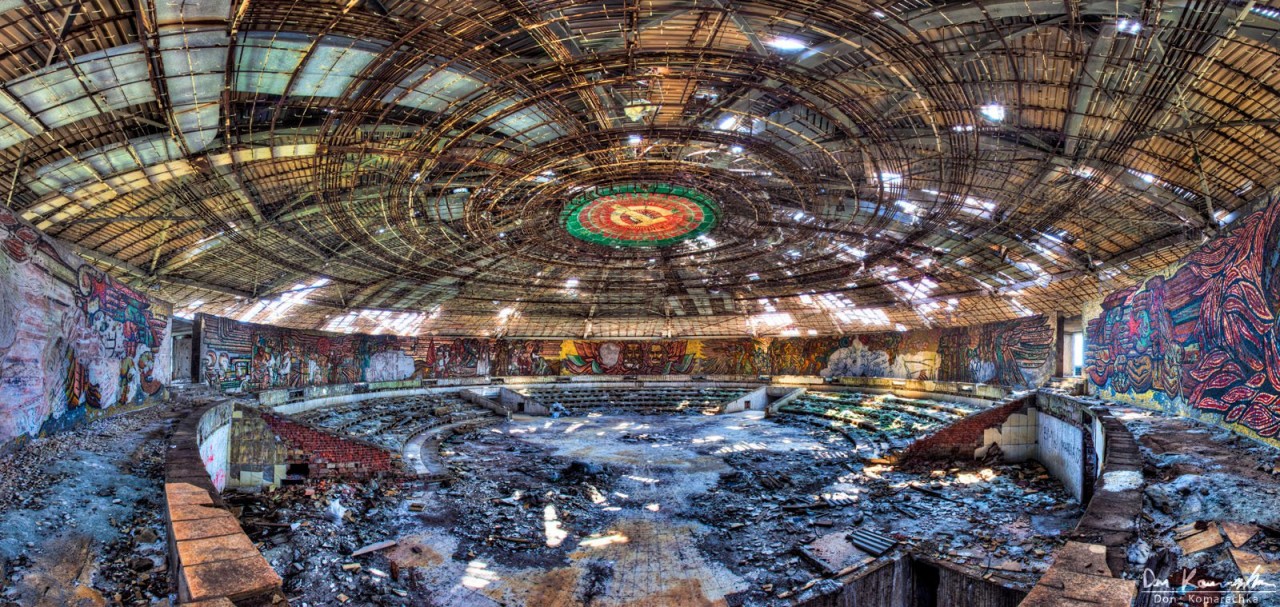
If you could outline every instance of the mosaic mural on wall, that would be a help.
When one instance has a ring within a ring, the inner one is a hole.
[[[701,341],[698,350],[701,354],[697,360],[697,373],[707,375],[739,375],[748,376],[767,375],[771,373],[769,355],[770,339],[711,339]]]
[[[294,329],[248,323],[202,314],[201,353],[201,378],[228,392],[254,392],[263,390],[361,382],[484,376],[489,374],[494,341],[487,339],[421,337],[417,338],[382,335],[344,334]]]
[[[1056,318],[1037,316],[970,327],[875,333],[832,337],[775,339],[768,350],[774,375],[819,375],[825,377],[876,377],[997,384],[1017,388],[1039,387],[1053,375],[1056,337]]]
[[[558,340],[516,340],[500,340],[495,350],[495,360],[492,366],[494,374],[509,376],[550,376],[559,375],[561,371],[560,356],[562,343]]]
[[[789,339],[628,340],[553,340],[487,339],[345,335],[295,330],[207,317],[202,346],[205,376],[232,392],[362,381],[499,376],[610,375],[777,375],[864,376],[994,383],[1022,387],[1042,385],[1051,373],[1055,323],[1050,318],[1036,317],[970,328]]]
[[[567,340],[562,343],[561,354],[561,366],[563,374],[614,375],[682,375],[694,373],[695,363],[700,353],[701,342],[681,340],[647,341],[583,341]]]
[[[1234,231],[1209,241],[1176,264],[1136,286],[1116,291],[1085,307],[1083,318],[1086,324],[1086,350],[1085,371],[1093,391],[1100,396],[1198,418],[1280,445],[1280,324],[1276,320],[1280,286],[1280,201],[1273,200],[1266,209],[1246,217]]]
[[[167,396],[166,387],[172,374],[171,335],[171,306],[111,278],[28,225],[6,209],[0,208],[0,445],[65,428],[85,419],[141,406]]]
[[[995,384],[1017,388],[1029,388],[1043,386],[1053,374],[1055,366],[1056,317],[1037,316],[968,327],[939,330],[937,351],[939,365],[935,380]]]

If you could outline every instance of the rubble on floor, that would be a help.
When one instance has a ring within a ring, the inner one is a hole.
[[[1139,543],[1130,549],[1126,577],[1139,580],[1140,601],[1162,601],[1162,592],[1174,591],[1185,604],[1280,605],[1280,452],[1227,431],[1190,420],[1134,408],[1115,407],[1114,412],[1138,439],[1144,455],[1147,484]]]
[[[1029,586],[1080,514],[1057,483],[1035,464],[906,472],[862,458],[842,434],[825,428],[776,423],[755,412],[715,416],[617,415],[553,419],[523,417],[451,438],[440,449],[453,477],[439,486],[381,481],[360,486],[315,482],[254,495],[228,495],[250,535],[283,578],[292,605],[591,606],[725,604],[753,607],[789,605],[799,596],[815,596],[839,588],[835,577],[877,560],[896,558],[908,550],[957,563],[978,577],[1013,586]]]
[[[172,423],[186,410],[186,404],[162,405],[96,420],[75,429],[32,441],[0,457],[0,571],[8,577],[1,582],[0,604],[59,607],[66,605],[167,605],[171,602],[163,508],[163,476],[166,441]]]

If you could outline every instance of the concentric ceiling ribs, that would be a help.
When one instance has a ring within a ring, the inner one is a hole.
[[[1133,3],[788,3],[362,2],[210,0],[75,10],[69,0],[1,5],[0,163],[15,177],[5,202],[41,227],[179,306],[251,320],[320,327],[347,310],[395,310],[433,315],[420,331],[573,335],[607,326],[619,335],[769,333],[783,330],[854,331],[903,326],[976,324],[1037,311],[1076,314],[1084,301],[1159,267],[1260,201],[1276,183],[1280,134],[1270,108],[1279,105],[1276,4],[1196,0],[1153,12]],[[721,211],[707,234],[657,248],[589,243],[567,235],[559,213],[582,192],[625,184],[666,183],[704,193]],[[793,321],[763,328],[751,319],[789,313]],[[294,300],[288,315],[259,303]]]

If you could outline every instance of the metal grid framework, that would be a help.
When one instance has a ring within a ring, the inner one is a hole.
[[[470,2],[275,0],[0,0],[0,162],[5,204],[103,266],[178,308],[298,327],[406,333],[532,336],[682,336],[800,334],[970,324],[1050,311],[1077,314],[1083,302],[1166,264],[1263,202],[1280,181],[1280,1],[1196,0],[1169,2],[1024,0],[975,2],[736,1]],[[723,217],[707,236],[663,248],[608,248],[569,237],[557,218],[567,202],[591,188],[642,182],[664,182],[704,192],[719,203]]]

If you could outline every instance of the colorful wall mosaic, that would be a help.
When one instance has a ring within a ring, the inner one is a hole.
[[[1280,201],[1272,201],[1267,208],[1243,219],[1234,231],[1209,241],[1176,264],[1133,287],[1117,290],[1086,306],[1083,317],[1086,324],[1086,352],[1085,371],[1093,391],[1103,397],[1195,417],[1274,444],[1280,444],[1280,325],[1276,320],[1280,290]]]
[[[1056,333],[1056,318],[1037,316],[971,327],[876,333],[824,338],[794,338],[773,340],[768,352],[773,375],[820,375],[826,377],[876,377],[997,384],[1017,388],[1028,388],[1042,386],[1053,374]]]
[[[881,333],[827,338],[671,340],[554,340],[422,338],[333,334],[248,324],[216,317],[204,317],[202,355],[204,375],[231,392],[369,381],[492,376],[609,375],[771,375],[869,376],[988,383],[1019,387],[1041,386],[1052,373],[1055,326],[1052,318],[1038,317],[959,329]]]
[[[90,265],[10,212],[0,207],[0,445],[62,429],[86,419],[141,406],[167,396],[166,387],[172,374],[171,335],[171,306],[114,279]]]
[[[424,378],[472,377],[490,375],[490,364],[493,358],[493,340],[458,338],[416,338],[381,335],[342,334],[294,329],[248,323],[202,314],[199,319],[201,329],[200,350],[201,380],[213,383],[227,392],[253,392],[269,389]]]

